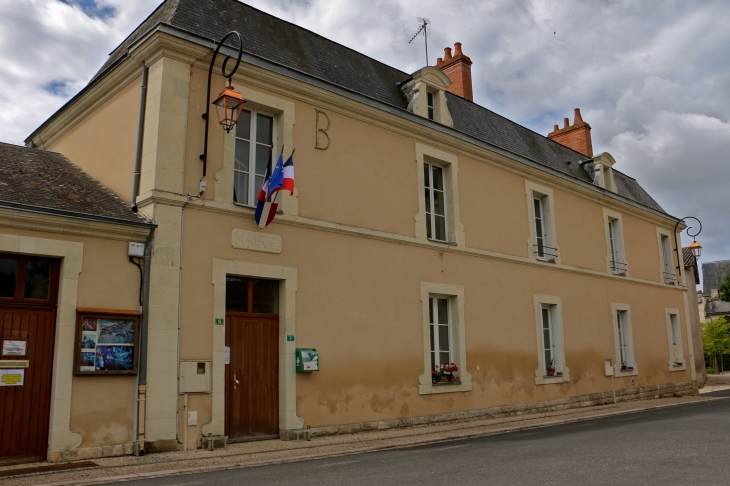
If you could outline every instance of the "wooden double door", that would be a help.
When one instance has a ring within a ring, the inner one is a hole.
[[[228,359],[225,373],[226,385],[226,434],[231,441],[273,438],[279,437],[279,330],[278,307],[278,282],[237,277],[229,277],[227,284],[226,341]]]
[[[48,445],[56,308],[56,300],[58,280],[58,261],[0,254],[0,465],[45,460]]]

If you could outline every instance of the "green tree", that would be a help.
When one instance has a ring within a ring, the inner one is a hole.
[[[730,302],[730,274],[727,274],[719,285],[718,291],[720,300]]]
[[[723,317],[715,319],[708,323],[703,324],[702,329],[702,333],[703,345],[705,353],[713,357],[715,373],[718,373],[718,355],[721,355],[730,348],[730,323],[726,318]]]

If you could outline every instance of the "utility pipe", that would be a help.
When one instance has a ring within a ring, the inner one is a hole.
[[[151,263],[151,256],[154,239],[155,227],[152,227],[146,241],[144,256],[144,277],[142,311],[142,316],[140,325],[139,348],[139,369],[137,377],[136,398],[136,411],[133,435],[134,439],[134,452],[136,456],[144,455],[145,426],[146,394],[148,328],[149,322],[149,306]],[[140,400],[140,394],[141,390],[144,398]]]
[[[143,146],[144,128],[144,124],[146,113],[146,100],[148,73],[148,67],[143,62],[140,104],[140,111],[138,123],[138,128],[136,154],[131,203],[131,210],[136,213],[138,210],[136,202],[139,189],[141,163]]]

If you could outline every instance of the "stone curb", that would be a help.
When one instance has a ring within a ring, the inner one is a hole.
[[[577,417],[552,420],[536,424],[512,426],[489,431],[457,433],[445,437],[431,438],[424,438],[395,444],[366,447],[339,452],[332,452],[301,455],[292,457],[251,461],[221,465],[174,469],[135,474],[112,476],[45,484],[40,486],[69,486],[102,484],[201,473],[212,472],[253,467],[291,463],[320,459],[339,457],[372,452],[404,449],[458,440],[498,435],[526,430],[530,430],[615,416],[688,405],[730,399],[730,397],[709,397],[689,403],[662,404],[638,409],[609,412],[583,417]]]

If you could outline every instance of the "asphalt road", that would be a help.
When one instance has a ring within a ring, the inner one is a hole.
[[[583,485],[730,485],[730,398],[706,403],[699,403],[481,438],[448,442],[410,449],[360,454],[320,460],[163,478],[121,484],[138,485],[297,485],[428,485],[578,484]],[[730,397],[730,390],[707,395]]]

